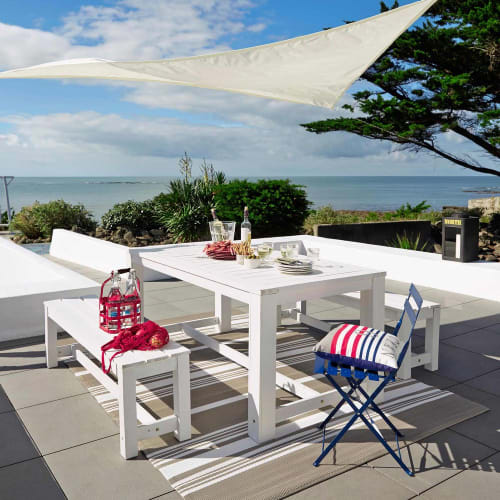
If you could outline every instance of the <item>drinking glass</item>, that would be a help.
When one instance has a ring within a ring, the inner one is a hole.
[[[320,249],[318,248],[308,248],[307,250],[307,254],[309,258],[313,261],[318,261],[319,259]]]
[[[280,247],[281,257],[286,258],[288,257],[288,246],[285,242],[284,244],[281,244]]]
[[[294,258],[298,257],[299,253],[299,244],[297,243],[288,243],[287,248],[287,253],[289,258]]]

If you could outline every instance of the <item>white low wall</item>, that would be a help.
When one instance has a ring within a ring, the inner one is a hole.
[[[468,263],[464,263],[442,260],[441,254],[436,254],[339,240],[308,236],[301,236],[306,247],[320,247],[320,255],[331,260],[341,261],[386,271],[388,279],[415,283],[415,284],[500,302],[500,263],[480,261]]]
[[[350,263],[386,271],[388,279],[414,283],[421,286],[425,286],[500,302],[500,263],[480,261],[469,263],[462,263],[442,260],[441,255],[402,249],[303,235],[273,238],[275,249],[279,249],[280,242],[291,241],[302,242],[301,253],[305,253],[305,247],[320,247],[320,256],[331,260]],[[64,230],[54,230],[50,253],[56,257],[106,272],[121,267],[130,267],[132,260],[137,268],[136,257],[138,253],[159,251],[172,245],[130,248]],[[151,270],[146,269],[144,278],[147,282],[166,277]],[[254,242],[270,240],[265,238]]]
[[[0,277],[0,341],[24,338],[44,333],[44,319],[43,302],[48,300],[87,296],[96,296],[99,292],[99,284],[81,275],[48,260],[4,238],[0,238],[0,260],[3,264]]]
[[[133,267],[132,262],[133,257],[137,252],[156,251],[161,250],[165,246],[154,246],[148,247],[132,248],[85,235],[62,229],[57,229],[53,231],[52,240],[50,247],[50,255],[58,258],[107,273],[115,269]],[[151,270],[145,270],[144,281],[153,281],[165,278],[165,276]]]

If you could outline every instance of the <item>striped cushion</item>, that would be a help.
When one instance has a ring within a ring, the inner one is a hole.
[[[341,324],[334,328],[315,346],[314,350],[320,357],[331,360],[339,364],[344,364],[363,369],[382,371],[397,371],[397,352],[399,345],[399,340],[395,335],[371,328],[349,324]]]

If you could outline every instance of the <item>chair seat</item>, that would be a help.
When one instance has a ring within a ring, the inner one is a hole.
[[[314,348],[316,355],[323,359],[331,361],[339,365],[348,365],[360,369],[378,371],[394,372],[398,369],[397,356],[400,342],[397,336],[390,333],[368,327],[344,323],[333,328]]]

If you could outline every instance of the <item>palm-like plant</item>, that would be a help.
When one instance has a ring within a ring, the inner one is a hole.
[[[207,238],[209,233],[208,228],[208,222],[210,218],[210,210],[214,205],[214,194],[216,187],[226,182],[226,177],[224,173],[215,171],[213,165],[209,165],[204,161],[201,167],[202,175],[193,179],[190,171],[187,175],[185,169],[181,172],[184,177],[170,181],[168,194],[158,198],[159,212],[159,220],[165,227],[175,242],[182,242],[199,241]]]

